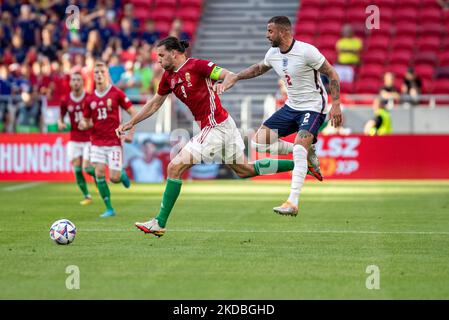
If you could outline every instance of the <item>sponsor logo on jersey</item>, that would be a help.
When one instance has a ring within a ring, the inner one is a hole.
[[[212,67],[214,63],[213,62],[209,62],[208,65],[210,67]]]
[[[105,105],[103,104],[105,103],[101,100],[98,105],[101,106]]]
[[[68,106],[68,111],[71,112],[75,111],[74,110],[74,107],[71,105]]]
[[[97,105],[97,102],[96,101],[92,101],[90,104],[90,108],[93,109],[95,109]]]

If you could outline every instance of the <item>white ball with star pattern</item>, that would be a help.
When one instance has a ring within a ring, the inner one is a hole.
[[[62,220],[58,220],[53,223],[50,229],[50,238],[56,243],[62,245],[67,245],[73,242],[75,238],[76,234],[76,228],[74,224],[70,221],[66,219],[60,219]]]

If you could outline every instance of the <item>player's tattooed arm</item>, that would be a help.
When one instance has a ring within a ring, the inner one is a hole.
[[[227,71],[226,73],[223,71],[220,78],[224,81],[221,83],[219,83],[214,86],[214,90],[217,94],[221,94],[225,91],[233,87],[237,81],[247,79],[253,78],[261,75],[267,72],[271,68],[267,66],[262,61],[249,67],[243,70],[236,74],[232,72]]]
[[[265,65],[264,61],[262,61],[249,67],[239,72],[237,75],[238,80],[250,79],[261,75],[265,73],[270,70],[270,66]]]
[[[330,116],[331,124],[336,128],[342,125],[343,120],[340,105],[340,81],[339,77],[337,73],[331,64],[326,60],[323,64],[318,70],[321,73],[326,75],[329,79],[329,88],[331,93],[332,99],[332,107],[330,111]]]
[[[116,133],[119,137],[129,130],[133,129],[135,125],[153,115],[156,111],[160,109],[168,95],[162,96],[158,94],[155,94],[152,99],[151,99],[144,105],[140,111],[134,113],[131,118],[127,123],[121,125],[116,129]]]

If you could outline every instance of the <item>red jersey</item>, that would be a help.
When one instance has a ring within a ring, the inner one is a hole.
[[[172,92],[189,108],[197,122],[200,122],[201,129],[207,126],[213,127],[227,119],[228,113],[223,107],[219,98],[212,88],[215,81],[210,79],[210,75],[216,65],[212,62],[204,60],[190,58],[176,71],[165,71],[160,82],[158,90],[158,95],[166,95]]]
[[[70,135],[70,140],[77,142],[86,142],[90,141],[91,130],[80,131],[78,128],[79,121],[83,118],[83,112],[84,102],[86,98],[84,91],[82,96],[76,99],[71,92],[61,103],[60,110],[61,118],[63,118],[68,111],[70,122],[71,128]]]
[[[84,110],[84,118],[92,118],[93,126],[91,136],[91,141],[93,145],[100,146],[121,146],[121,141],[116,135],[115,130],[120,124],[121,120],[120,107],[126,110],[132,106],[131,102],[124,92],[114,86],[111,85],[104,93],[100,94],[96,90],[89,96],[85,99]]]

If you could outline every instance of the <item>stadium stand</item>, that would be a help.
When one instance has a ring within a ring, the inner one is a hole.
[[[356,69],[356,77],[354,83],[342,85],[342,91],[349,93],[374,93],[381,83],[382,75],[387,71],[393,72],[397,79],[402,79],[408,67],[414,67],[417,74],[424,80],[423,93],[448,93],[449,87],[444,87],[448,83],[439,79],[448,77],[449,57],[447,51],[449,47],[449,24],[441,7],[436,0],[376,0],[375,3],[381,12],[380,29],[367,30],[356,34],[363,39],[364,48],[360,65]],[[302,0],[297,14],[296,35],[300,40],[309,41],[331,57],[331,62],[334,58],[330,42],[326,38],[338,35],[344,24],[349,23],[356,29],[364,30],[365,21],[368,15],[365,11],[371,1],[357,0],[320,1],[308,0]]]

